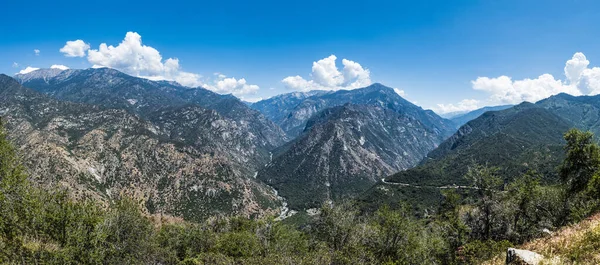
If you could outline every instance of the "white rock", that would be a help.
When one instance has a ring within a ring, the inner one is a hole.
[[[539,264],[545,258],[541,255],[531,251],[512,248],[507,249],[506,264],[513,264],[520,265],[524,264],[529,265],[535,265]]]

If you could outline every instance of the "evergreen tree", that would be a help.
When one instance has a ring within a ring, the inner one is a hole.
[[[563,136],[567,143],[565,147],[566,157],[560,169],[560,175],[563,181],[567,186],[568,191],[571,195],[585,190],[593,175],[597,172],[600,167],[600,148],[593,140],[593,134],[590,132],[584,132],[577,129],[571,129]]]

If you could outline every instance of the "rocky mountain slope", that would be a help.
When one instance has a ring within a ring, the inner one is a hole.
[[[220,115],[219,118],[206,117],[206,119],[219,119],[233,125],[236,131],[228,131],[222,126],[218,129],[222,135],[237,139],[233,142],[244,142],[239,145],[229,149],[227,154],[231,160],[240,162],[239,168],[246,170],[247,175],[253,173],[260,165],[264,165],[269,160],[269,151],[287,142],[286,134],[276,125],[259,112],[251,109],[238,99],[230,95],[220,95],[202,88],[189,88],[181,86],[173,82],[147,80],[130,76],[112,69],[102,68],[98,69],[72,70],[56,71],[58,69],[42,69],[23,75],[14,76],[25,86],[29,87],[58,99],[104,106],[110,108],[124,109],[154,123],[166,125],[160,125],[163,129],[170,128],[177,131],[166,132],[176,138],[186,134],[187,142],[198,142],[201,138],[204,143],[210,144],[210,138],[205,138],[203,134],[210,131],[201,132],[188,126],[178,127],[162,123],[182,124],[193,119],[205,119],[201,115]],[[167,121],[162,115],[168,115],[171,120]],[[215,110],[217,113],[203,110],[205,109]],[[183,133],[184,128],[190,129]],[[191,112],[194,117],[188,116]]]
[[[369,105],[374,105],[390,109],[413,117],[442,138],[450,136],[455,130],[454,126],[451,121],[441,118],[431,110],[424,110],[399,96],[393,89],[379,84],[374,84],[364,88],[352,90],[340,90],[335,92],[323,93],[319,93],[311,96],[305,95],[298,97],[303,99],[294,100],[291,104],[285,106],[282,111],[285,115],[283,119],[280,117],[272,117],[289,136],[293,137],[297,137],[303,132],[307,121],[317,113],[325,109],[346,104],[347,103]],[[258,106],[266,104],[268,100],[252,104],[255,108],[260,109]],[[278,99],[271,100],[277,102]],[[293,108],[287,108],[293,105]]]
[[[11,139],[17,146],[32,180],[41,185],[50,185],[58,184],[68,188],[74,196],[95,198],[105,202],[121,194],[129,194],[144,202],[148,212],[179,216],[191,220],[201,220],[209,216],[236,214],[248,216],[274,213],[279,203],[271,189],[246,176],[231,160],[230,152],[245,145],[243,141],[248,135],[241,126],[219,115],[216,111],[203,109],[195,105],[167,108],[152,113],[154,122],[144,119],[125,110],[108,108],[102,106],[59,101],[24,87],[8,76],[0,75],[0,114],[5,122]],[[190,131],[198,131],[190,136]]]
[[[316,207],[327,201],[334,201],[352,197],[367,189],[383,177],[397,171],[409,168],[415,165],[443,139],[412,116],[374,105],[360,105],[346,104],[342,106],[330,108],[320,112],[308,120],[304,134],[294,141],[281,148],[274,160],[258,173],[258,178],[264,181],[278,190],[280,194],[288,200],[291,208],[298,209]]]
[[[476,163],[500,167],[500,174],[507,177],[513,177],[527,170],[536,170],[550,178],[555,175],[554,168],[562,159],[563,134],[574,125],[551,111],[530,103],[523,103],[512,108],[500,111],[488,112],[461,127],[455,134],[445,141],[437,148],[429,153],[421,165],[412,169],[400,172],[388,178],[390,182],[432,186],[456,185],[469,185],[463,175],[467,172],[468,167]]]

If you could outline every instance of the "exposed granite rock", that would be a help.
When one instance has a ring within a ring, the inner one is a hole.
[[[509,265],[538,265],[543,261],[544,257],[541,255],[531,251],[512,248],[507,249],[506,264]]]

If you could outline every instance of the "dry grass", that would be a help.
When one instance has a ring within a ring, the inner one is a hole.
[[[557,231],[551,236],[534,240],[517,247],[519,248],[532,251],[543,255],[547,258],[542,264],[600,264],[600,214],[596,214],[577,224],[565,227]],[[505,264],[505,257],[501,255],[483,264],[496,265]]]

